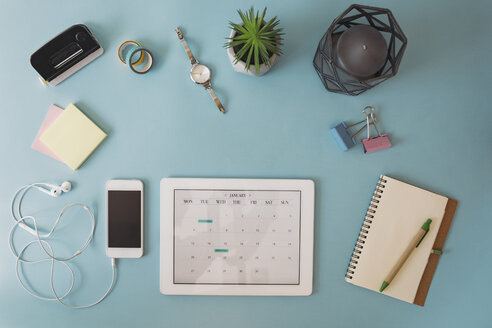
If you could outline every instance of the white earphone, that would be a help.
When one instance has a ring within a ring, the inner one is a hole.
[[[30,294],[35,297],[44,300],[55,300],[65,306],[72,308],[87,308],[95,305],[104,300],[114,286],[116,270],[115,265],[115,259],[111,257],[112,273],[112,280],[110,286],[104,295],[98,300],[92,304],[80,306],[72,306],[62,301],[62,299],[69,295],[73,288],[75,281],[75,276],[73,271],[68,262],[82,253],[88,246],[92,240],[95,228],[95,218],[93,213],[88,206],[80,203],[73,203],[64,207],[58,216],[50,231],[45,234],[40,234],[38,230],[36,218],[33,216],[24,216],[21,212],[21,207],[22,201],[26,193],[32,189],[38,190],[53,197],[57,197],[66,192],[71,191],[71,182],[65,181],[60,186],[44,182],[27,185],[22,187],[15,192],[11,204],[11,214],[16,223],[15,223],[10,232],[9,239],[9,244],[12,254],[17,258],[16,265],[16,270],[17,278],[22,287]],[[69,208],[79,206],[89,214],[91,221],[91,229],[88,238],[80,249],[76,251],[70,256],[63,258],[55,257],[53,249],[51,245],[47,240],[55,230],[60,220]],[[51,261],[51,289],[54,297],[48,297],[42,296],[31,289],[24,282],[19,273],[20,264],[28,264],[44,262]],[[62,296],[58,296],[54,288],[54,274],[55,262],[61,263],[70,271],[72,279],[70,289]],[[20,227],[36,237],[36,239],[28,242],[18,253],[13,245],[13,234],[17,227]],[[37,260],[28,260],[23,257],[24,252],[30,247],[38,244],[41,250],[48,257]],[[33,227],[29,226],[26,221],[32,221]],[[17,214],[15,208],[15,203],[18,199]]]
[[[14,219],[14,220],[18,221],[15,216],[14,207],[13,209],[15,199],[20,192],[23,191],[19,198],[18,207],[18,211],[19,217],[22,217],[21,210],[21,205],[23,198],[25,194],[29,189],[34,188],[40,191],[53,197],[58,197],[64,192],[69,192],[71,189],[71,183],[68,181],[64,181],[60,186],[44,182],[34,183],[30,185],[27,185],[19,189],[14,196],[12,203],[11,213]],[[32,227],[28,226],[26,222],[19,222],[19,227],[20,227],[33,235],[36,235],[36,231]],[[45,238],[49,237],[50,232],[49,234],[41,234],[40,237]]]
[[[37,183],[32,186],[34,187],[42,192],[50,195],[51,196],[56,197],[60,196],[63,192],[69,192],[71,189],[71,184],[69,181],[65,181],[59,186],[47,183]],[[43,186],[51,188],[49,190],[42,187]]]

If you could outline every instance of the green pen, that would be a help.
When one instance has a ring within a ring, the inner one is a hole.
[[[381,293],[391,283],[393,279],[399,271],[410,255],[413,250],[418,247],[426,235],[429,231],[432,220],[429,217],[421,227],[417,233],[398,260],[384,280],[379,290]]]

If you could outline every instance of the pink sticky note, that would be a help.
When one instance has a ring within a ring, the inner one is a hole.
[[[47,128],[53,123],[54,123],[60,114],[63,113],[63,109],[58,107],[55,105],[51,105],[39,130],[32,145],[32,148],[49,156],[59,161],[64,162],[54,154],[44,143],[39,140],[40,137]]]

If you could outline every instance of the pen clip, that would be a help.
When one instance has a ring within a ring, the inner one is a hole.
[[[417,249],[418,247],[421,243],[422,241],[425,237],[429,231],[430,230],[427,230],[422,237],[416,246]]]

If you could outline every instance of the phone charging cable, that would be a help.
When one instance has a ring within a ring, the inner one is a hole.
[[[16,272],[17,278],[22,287],[30,294],[39,299],[49,301],[57,301],[67,307],[76,309],[87,308],[91,307],[99,303],[107,297],[114,285],[116,277],[116,270],[115,259],[111,257],[112,275],[111,284],[104,295],[96,301],[88,305],[76,306],[65,303],[63,299],[71,293],[75,283],[75,277],[74,272],[68,262],[83,253],[92,240],[95,228],[95,218],[93,213],[87,205],[79,203],[73,203],[65,206],[59,214],[50,231],[46,234],[40,234],[38,229],[36,217],[32,216],[23,216],[21,212],[21,207],[22,201],[26,193],[31,189],[36,189],[55,197],[59,196],[63,191],[68,192],[71,188],[70,183],[64,182],[61,187],[46,183],[35,183],[24,186],[16,191],[12,199],[11,206],[11,214],[15,222],[14,226],[11,228],[9,236],[9,244],[11,252],[16,259]],[[68,257],[56,257],[52,247],[48,240],[56,229],[59,222],[68,209],[73,207],[82,207],[89,214],[91,222],[91,229],[87,239],[81,248]],[[51,261],[50,277],[51,289],[54,297],[45,297],[35,292],[26,285],[20,276],[20,268],[21,264],[31,264],[44,262]],[[54,283],[54,269],[55,263],[61,263],[67,268],[71,275],[71,287],[60,297],[55,290]],[[18,227],[22,228],[36,237],[36,239],[28,242],[18,253],[13,244],[13,236],[14,232]],[[24,254],[27,249],[37,244],[46,257],[36,260],[28,260],[24,258]],[[68,190],[61,189],[65,183],[68,183]],[[18,199],[17,214],[15,208],[16,199]],[[27,224],[32,222],[33,228]],[[49,186],[52,189],[44,189]]]

